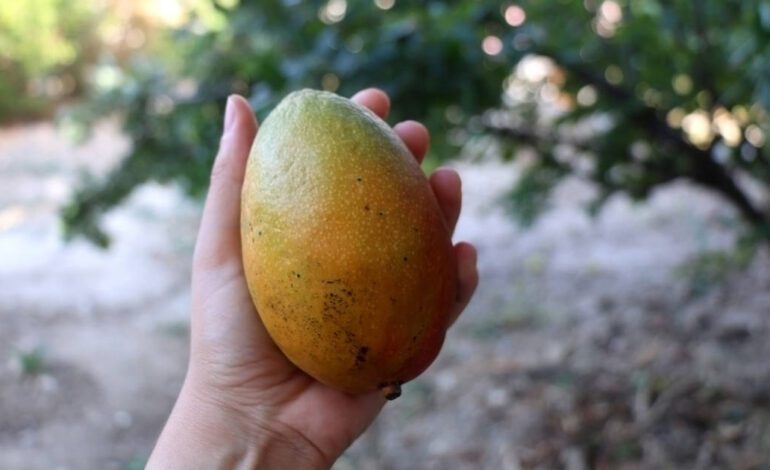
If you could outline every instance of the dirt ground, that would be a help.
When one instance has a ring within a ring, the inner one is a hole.
[[[659,191],[644,205],[617,197],[593,220],[582,209],[592,188],[572,180],[559,187],[552,208],[528,231],[516,226],[496,201],[516,177],[516,168],[501,163],[457,164],[463,177],[466,206],[456,236],[477,244],[482,281],[475,300],[450,333],[444,350],[430,371],[406,386],[402,397],[388,405],[374,426],[336,463],[335,469],[702,468],[770,468],[770,256],[762,252],[745,271],[732,271],[717,264],[694,264],[706,252],[731,246],[735,214],[717,199],[680,181]],[[200,209],[173,187],[146,185],[109,216],[105,223],[115,242],[108,252],[79,241],[67,245],[60,240],[56,210],[73,191],[82,172],[102,173],[117,161],[127,144],[113,123],[106,122],[84,147],[72,147],[46,123],[0,130],[0,469],[141,469],[179,389],[186,365],[189,262]]]

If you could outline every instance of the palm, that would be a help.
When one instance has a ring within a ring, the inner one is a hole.
[[[212,185],[201,225],[193,274],[192,344],[190,372],[219,394],[221,399],[233,404],[246,416],[258,416],[271,422],[265,424],[280,432],[282,428],[303,437],[330,460],[341,453],[372,421],[385,402],[378,392],[356,396],[339,392],[312,379],[289,362],[269,337],[255,310],[246,285],[240,251],[239,198],[246,158],[256,131],[256,123],[245,101],[240,99],[237,132],[225,134],[232,151],[223,164],[215,164]],[[460,211],[460,181],[452,171],[436,172],[431,178],[431,185],[444,214],[447,225],[453,229]],[[459,244],[455,247],[458,261],[459,294],[455,314],[459,314],[472,295],[476,283],[475,252],[469,244]],[[405,122],[394,128],[418,160],[422,160],[428,145],[427,131],[418,123]],[[367,90],[353,98],[384,118],[390,109],[387,97],[379,91]]]
[[[235,273],[221,286],[209,284],[202,288],[201,295],[208,298],[207,304],[220,310],[218,315],[213,312],[201,312],[202,325],[196,325],[194,331],[205,330],[205,340],[202,344],[202,350],[193,350],[193,354],[205,355],[205,362],[193,359],[192,364],[203,363],[205,368],[200,375],[208,378],[211,386],[218,390],[226,390],[233,401],[241,404],[246,415],[264,414],[266,409],[276,425],[298,432],[327,456],[338,455],[372,421],[384,402],[378,393],[356,396],[351,396],[337,391],[314,380],[289,362],[269,338],[253,306],[242,271],[234,266]]]

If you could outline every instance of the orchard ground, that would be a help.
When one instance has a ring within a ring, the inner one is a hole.
[[[552,208],[529,230],[517,226],[498,201],[517,176],[516,167],[497,162],[455,164],[464,180],[465,206],[455,238],[474,242],[479,249],[480,287],[472,304],[450,332],[443,353],[427,373],[405,387],[402,397],[387,405],[377,422],[336,464],[336,469],[491,468],[768,468],[770,460],[770,257],[763,251],[745,271],[732,271],[702,254],[731,247],[734,236],[735,213],[715,197],[680,181],[667,186],[642,205],[615,196],[594,219],[583,210],[593,190],[579,181],[567,181],[558,188]],[[186,366],[190,262],[200,209],[176,188],[147,184],[105,219],[114,241],[110,250],[102,251],[82,241],[62,242],[57,213],[85,171],[99,176],[116,164],[128,145],[114,122],[103,122],[83,147],[71,146],[47,122],[0,130],[0,468],[26,469],[61,468],[142,468],[182,382]]]

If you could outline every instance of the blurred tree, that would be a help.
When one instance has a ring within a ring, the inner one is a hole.
[[[468,142],[494,147],[504,158],[527,155],[524,174],[510,193],[511,205],[524,221],[531,221],[547,204],[549,191],[567,174],[596,182],[600,190],[594,209],[617,190],[642,199],[657,185],[682,177],[715,191],[735,206],[756,235],[768,239],[768,208],[745,190],[747,180],[764,191],[770,183],[770,153],[764,143],[770,128],[770,4],[760,0],[633,0],[522,0],[515,3],[484,0],[428,0],[408,2],[397,0],[260,1],[196,0],[186,14],[184,25],[168,32],[167,48],[137,57],[73,117],[84,126],[106,112],[121,110],[134,147],[121,166],[104,181],[87,184],[63,211],[67,236],[83,234],[103,244],[108,241],[98,226],[99,217],[145,180],[178,181],[193,195],[205,192],[209,170],[216,148],[225,98],[231,92],[247,95],[261,118],[289,91],[303,87],[321,88],[347,95],[368,85],[386,89],[396,104],[392,121],[407,118],[423,120],[433,132],[432,160],[454,156]]]
[[[0,2],[0,122],[38,116],[53,111],[53,103],[59,102],[77,93],[82,82],[83,65],[92,54],[92,15],[83,0],[26,0],[22,2],[6,0]]]

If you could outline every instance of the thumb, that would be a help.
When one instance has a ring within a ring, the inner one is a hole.
[[[196,269],[215,269],[234,261],[240,262],[240,196],[249,152],[257,131],[257,122],[248,102],[242,96],[232,95],[228,98],[226,106],[224,129],[220,144],[220,148],[215,160],[211,175],[211,181],[203,213],[194,255],[194,265]]]

